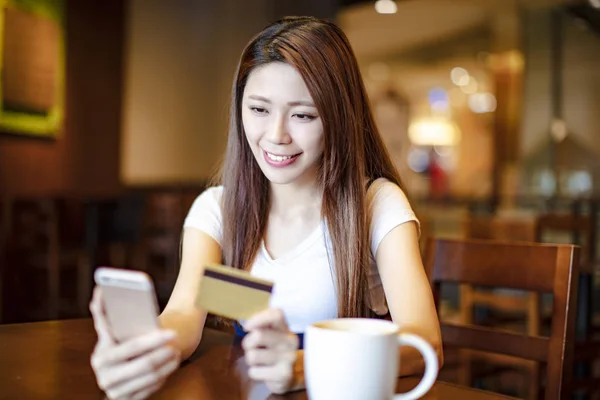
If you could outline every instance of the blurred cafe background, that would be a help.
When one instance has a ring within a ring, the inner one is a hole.
[[[95,267],[106,265],[146,271],[154,278],[161,308],[166,303],[177,275],[179,246],[183,220],[192,202],[218,169],[226,141],[228,104],[232,78],[241,49],[265,24],[284,15],[312,15],[334,20],[345,30],[356,52],[378,125],[421,221],[424,249],[428,237],[477,238],[497,240],[579,244],[582,249],[576,329],[577,339],[591,345],[587,363],[576,362],[575,372],[588,389],[600,388],[600,351],[597,345],[600,322],[600,266],[598,251],[598,221],[600,198],[600,0],[272,0],[3,0],[0,27],[1,79],[0,88],[0,324],[87,317]],[[527,294],[499,289],[475,297],[472,287],[445,285],[440,310],[443,319],[530,332],[533,317]],[[470,358],[467,377],[462,358],[448,353],[441,378],[523,398],[535,398],[537,383],[530,364],[509,360]],[[543,297],[539,309],[541,334],[547,330],[552,313],[552,298]]]

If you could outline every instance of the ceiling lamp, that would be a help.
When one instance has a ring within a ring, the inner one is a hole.
[[[416,145],[425,146],[454,146],[460,141],[461,133],[458,127],[452,122],[444,118],[438,117],[426,117],[411,122],[408,131],[408,135],[411,142]]]
[[[377,0],[375,3],[375,9],[378,13],[383,14],[395,14],[397,11],[397,6],[394,0]]]

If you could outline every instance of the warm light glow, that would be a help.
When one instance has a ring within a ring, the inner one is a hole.
[[[476,79],[471,76],[470,75],[468,83],[466,85],[460,86],[460,89],[463,93],[468,94],[472,94],[476,93],[478,89],[478,85]]]
[[[553,137],[556,142],[560,142],[565,139],[568,134],[568,132],[566,124],[564,120],[558,119],[554,119],[551,124],[551,129],[550,129],[552,137]]]
[[[394,0],[377,0],[375,3],[375,9],[378,13],[383,14],[395,14],[397,11],[397,6]]]
[[[596,8],[600,8],[600,0],[589,0],[589,1],[592,6],[592,7]]]
[[[468,71],[465,69],[460,67],[456,67],[452,69],[451,74],[451,79],[454,84],[458,86],[464,86],[468,84],[470,79]]]
[[[409,138],[413,144],[418,145],[431,146],[429,145],[442,146],[451,146],[457,144],[460,139],[460,132],[454,123],[443,118],[425,118],[416,120],[410,124],[408,132]]]
[[[497,106],[497,101],[494,95],[490,93],[477,93],[469,95],[468,101],[469,107],[474,113],[486,113],[495,111]]]
[[[488,63],[491,68],[498,70],[506,70],[519,71],[523,69],[524,65],[524,58],[520,51],[512,50],[507,52],[494,54],[488,57]]]

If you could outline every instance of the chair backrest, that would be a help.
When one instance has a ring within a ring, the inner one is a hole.
[[[33,198],[14,198],[10,205],[11,222],[9,227],[9,234],[6,245],[6,262],[8,266],[7,271],[13,276],[23,276],[31,271],[39,272],[43,276],[47,292],[44,318],[51,319],[57,319],[59,315],[60,289],[60,259],[57,199],[52,197],[37,197]],[[22,301],[11,294],[12,304],[18,304],[18,307],[5,308],[6,315],[12,313],[14,318],[19,321],[29,320],[28,311]],[[29,296],[28,292],[17,286],[9,288],[18,296]]]
[[[507,288],[552,293],[554,297],[551,332],[550,338],[534,337],[506,331],[467,325],[457,325],[442,323],[442,334],[444,346],[448,346],[507,355],[530,360],[547,363],[546,399],[567,398],[572,372],[575,309],[577,290],[579,246],[569,245],[550,245],[534,243],[522,243],[481,240],[460,240],[430,239],[425,257],[425,266],[432,282],[435,301],[439,305],[440,284],[444,282],[462,283],[479,286]]]
[[[465,220],[464,227],[465,237],[469,239],[480,239],[516,242],[537,242],[538,236],[538,222],[536,216],[520,215],[472,215]],[[460,307],[462,323],[470,323],[472,318],[473,306],[483,304],[494,309],[502,309],[506,311],[525,312],[527,324],[527,331],[529,335],[539,335],[541,323],[539,310],[540,306],[540,293],[530,293],[526,296],[508,295],[499,295],[485,291],[479,291],[469,285],[460,284]],[[532,390],[531,395],[535,395],[533,391],[537,391],[537,385],[531,384]]]

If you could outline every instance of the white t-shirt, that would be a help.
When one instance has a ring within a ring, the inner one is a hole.
[[[251,269],[253,275],[274,282],[270,306],[282,309],[292,332],[302,333],[308,325],[318,321],[337,317],[337,302],[335,280],[328,260],[334,256],[327,224],[323,220],[319,227],[293,249],[277,259],[272,259],[266,250],[262,241]],[[370,308],[378,315],[386,315],[388,309],[381,280],[374,257],[381,241],[394,227],[409,221],[419,223],[404,193],[398,186],[383,178],[374,181],[370,186],[367,193],[367,204],[369,216],[370,242],[372,257],[368,279]],[[204,232],[221,244],[223,232],[222,224],[221,201],[223,186],[207,188],[194,202],[184,223],[184,227],[198,229]],[[400,260],[397,268],[403,268]]]

